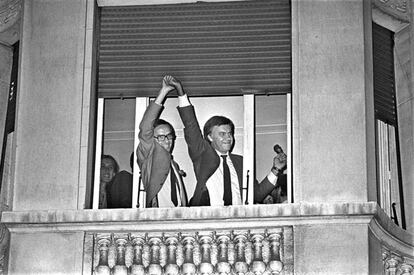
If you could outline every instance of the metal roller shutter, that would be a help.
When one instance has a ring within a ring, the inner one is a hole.
[[[372,32],[373,34],[373,68],[374,74],[374,105],[376,118],[394,126],[397,124],[395,88],[394,63],[393,49],[394,45],[394,33],[374,23],[373,24]]]
[[[287,93],[291,92],[291,16],[289,0],[261,0],[255,1],[220,2],[203,2],[180,4],[118,7],[104,7],[100,9],[98,72],[98,97],[120,97],[153,96],[157,94],[161,84],[162,77],[167,74],[175,76],[183,82],[187,91],[192,95],[224,95],[241,94],[244,89],[255,89],[255,93],[268,94]]]

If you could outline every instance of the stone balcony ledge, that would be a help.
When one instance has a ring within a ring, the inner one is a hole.
[[[11,231],[30,226],[40,228],[58,227],[62,229],[78,228],[84,230],[93,230],[98,227],[101,231],[108,227],[112,231],[117,228],[124,229],[131,227],[135,228],[137,225],[154,228],[161,224],[164,229],[167,223],[174,227],[193,229],[199,228],[201,223],[208,226],[218,222],[233,223],[228,227],[233,227],[238,223],[242,223],[244,227],[270,226],[274,224],[280,225],[293,225],[313,223],[354,223],[358,222],[368,223],[375,217],[381,227],[402,237],[404,241],[412,242],[412,236],[395,225],[375,202],[368,202],[364,203],[356,202],[354,203],[301,203],[245,206],[210,207],[162,208],[140,209],[113,209],[91,210],[44,210],[22,211],[6,211],[2,213],[1,222],[5,224]]]
[[[109,223],[113,225],[118,224],[131,222],[150,223],[156,223],[161,221],[164,223],[169,223],[185,221],[203,222],[224,220],[229,221],[263,221],[269,220],[287,221],[291,224],[294,220],[323,220],[342,219],[346,217],[364,218],[369,219],[373,216],[378,214],[381,210],[375,202],[370,202],[366,203],[302,203],[241,206],[209,207],[154,208],[142,209],[119,209],[79,210],[43,210],[21,211],[3,211],[1,221],[10,227],[14,227],[20,224],[48,224],[52,223],[57,224],[94,224]]]
[[[397,247],[402,255],[414,255],[414,239],[413,235],[397,226],[392,221],[375,202],[357,202],[353,203],[301,203],[245,206],[173,208],[133,209],[72,210],[49,210],[15,211],[2,212],[1,221],[11,232],[23,233],[30,232],[86,232],[90,233],[139,232],[185,232],[254,230],[263,230],[281,227],[292,227],[314,225],[320,224],[325,225],[366,224],[374,234],[378,236],[389,248]]]

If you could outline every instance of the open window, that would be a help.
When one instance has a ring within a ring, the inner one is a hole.
[[[374,103],[376,126],[376,141],[377,175],[378,199],[379,204],[393,221],[398,225],[405,229],[405,216],[402,175],[401,158],[399,139],[398,116],[395,77],[394,48],[394,33],[387,29],[377,24],[373,23],[372,31],[373,35],[373,51],[374,99]]]
[[[15,122],[17,98],[17,90],[19,51],[19,41],[13,45],[13,51],[9,91],[4,95],[8,98],[5,100],[0,100],[6,103],[0,107],[5,109],[4,116],[5,120],[0,123],[3,128],[0,132],[3,135],[1,139],[0,160],[0,190],[7,190],[2,192],[2,194],[7,194],[7,196],[10,196],[9,188],[11,174],[10,169],[11,171],[12,142],[15,129]],[[3,204],[8,205],[11,200],[8,198],[2,198]]]
[[[260,181],[271,168],[275,144],[279,144],[290,157],[290,103],[291,81],[291,27],[290,0],[261,0],[257,1],[215,2],[204,2],[173,4],[143,5],[129,6],[105,6],[100,8],[98,71],[98,101],[97,137],[94,198],[94,208],[98,207],[100,154],[110,154],[116,157],[120,164],[120,169],[133,170],[133,195],[131,207],[142,206],[144,197],[135,156],[133,169],[129,168],[129,156],[137,147],[138,126],[150,99],[158,93],[163,76],[167,74],[173,75],[182,81],[196,110],[201,127],[210,115],[222,114],[232,119],[236,127],[234,152],[244,156],[244,186],[252,185],[254,177]],[[177,136],[174,155],[187,175],[185,180],[189,197],[193,194],[195,181],[182,130],[183,126],[176,111],[177,100],[173,98],[167,100],[162,116],[174,125]],[[253,192],[251,187],[244,190],[246,203],[253,204]],[[291,202],[290,174],[291,167],[287,170],[289,182],[286,194]]]

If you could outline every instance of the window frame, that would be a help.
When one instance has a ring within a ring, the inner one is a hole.
[[[402,173],[401,154],[398,115],[398,97],[396,73],[397,68],[396,63],[395,37],[396,31],[392,30],[373,20],[372,22],[373,60],[373,71],[375,122],[376,165],[377,181],[377,201],[380,206],[395,223],[406,230],[406,225],[404,195],[403,187],[404,185]],[[375,64],[375,60],[376,54],[375,49],[380,46],[374,43],[381,43],[382,42],[389,43],[391,49],[388,52],[386,46],[381,45],[381,53],[393,62],[383,61],[383,58]],[[387,70],[389,70],[386,80],[386,84],[376,84],[376,80],[381,83],[380,79]],[[391,200],[397,195],[400,206],[398,210],[395,208],[396,202]],[[392,157],[395,157],[395,167],[391,167]],[[394,151],[390,151],[390,143],[394,143]],[[394,195],[393,189],[399,190]],[[396,217],[398,212],[401,217]],[[397,185],[393,187],[393,183]],[[378,74],[374,73],[380,71]]]
[[[255,124],[255,94],[243,94],[243,101],[244,111],[243,126],[243,179],[249,178],[248,186],[248,190],[254,190],[255,170]],[[95,153],[94,187],[93,192],[92,209],[98,209],[100,188],[100,172],[102,149],[103,147],[105,98],[99,98],[97,106],[97,133]],[[291,161],[291,114],[290,110],[291,96],[288,92],[286,95],[287,112],[286,117],[286,128],[287,148],[285,149],[288,157],[287,174],[287,197],[288,203],[293,202],[293,194],[291,176],[292,176]],[[131,208],[145,208],[145,194],[140,177],[140,170],[137,161],[137,157],[135,153],[134,155],[132,203]],[[138,135],[139,126],[145,111],[150,101],[150,97],[135,97],[135,104],[134,153],[139,143]],[[254,205],[254,200],[253,198],[254,192],[248,192],[248,198],[242,202],[245,205]],[[246,185],[243,181],[243,198],[246,198]]]
[[[92,208],[97,210],[99,201],[99,195],[100,159],[102,152],[104,98],[98,98],[97,110],[98,109],[96,118],[97,122],[96,129],[95,158],[94,187],[92,191],[93,195]],[[287,97],[287,146],[286,150],[288,161],[288,166],[287,170],[288,176],[288,193],[287,195],[289,203],[293,202],[292,161],[292,97],[291,93],[286,93]],[[199,1],[195,0],[126,0],[97,0],[97,7],[131,6],[176,4],[185,3],[195,3]],[[244,148],[244,165],[243,178],[246,178],[246,170],[254,171],[249,176],[249,190],[253,190],[253,182],[255,178],[254,169],[254,164],[255,160],[254,156],[254,127],[251,127],[249,135],[244,135],[244,145],[249,142],[253,144],[250,148]],[[139,167],[137,166],[136,154],[134,154],[134,168],[133,179],[133,192],[132,207],[134,208],[145,204],[143,200],[144,195],[140,193],[140,200],[139,205],[133,202],[137,202],[138,196]],[[140,103],[136,104],[134,146],[135,151],[138,144],[138,127],[145,109],[137,107],[145,101],[148,106],[149,102],[149,97],[140,98]],[[254,110],[254,94],[246,94],[245,100],[245,105],[249,105],[253,107],[248,108],[253,114],[244,114],[245,125],[254,125]],[[234,0],[207,0],[204,2],[233,2]],[[249,204],[253,204],[253,192],[249,192]],[[247,1],[245,0],[235,0],[237,1]],[[247,166],[251,169],[246,169]]]

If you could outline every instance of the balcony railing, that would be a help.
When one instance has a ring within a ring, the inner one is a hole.
[[[61,210],[11,211],[2,213],[2,222],[11,233],[14,250],[24,247],[30,238],[34,239],[33,244],[39,244],[48,249],[48,254],[61,253],[56,259],[45,258],[40,265],[32,259],[24,259],[31,264],[45,270],[45,263],[50,264],[49,270],[56,270],[55,260],[61,263],[66,257],[63,253],[73,253],[56,246],[58,241],[71,239],[83,244],[83,249],[76,251],[76,263],[80,262],[79,253],[83,254],[82,265],[76,267],[71,274],[116,274],[198,274],[288,274],[318,271],[326,274],[339,273],[368,273],[368,271],[390,275],[402,275],[413,274],[414,266],[414,242],[411,234],[395,225],[375,202],[366,203],[303,203],[247,206],[146,209]],[[360,245],[370,250],[361,250],[351,251],[356,243],[346,236],[356,236],[359,241],[368,241]],[[50,244],[35,241],[39,236],[51,238]],[[349,261],[352,256],[363,266],[353,266]],[[13,243],[13,236],[20,236],[22,242],[15,238]],[[21,255],[29,255],[24,248]],[[61,269],[74,268],[71,264]],[[338,247],[344,247],[342,253]],[[344,254],[349,258],[340,258]]]
[[[94,251],[98,251],[94,255],[94,273],[98,275],[115,274],[152,274],[156,275],[167,274],[173,275],[184,274],[188,275],[199,274],[209,275],[214,274],[280,274],[283,270],[283,274],[293,274],[292,255],[292,227],[279,227],[268,230],[237,230],[189,232],[111,233],[95,234],[94,239],[95,244]]]

